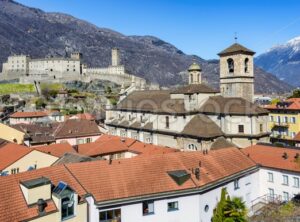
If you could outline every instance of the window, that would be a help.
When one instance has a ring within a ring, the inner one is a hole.
[[[206,212],[208,212],[209,208],[209,206],[207,205],[205,205],[204,210]]]
[[[275,197],[274,191],[275,190],[271,188],[267,189],[269,190],[269,197],[271,200],[272,202],[274,199],[274,195]]]
[[[166,116],[165,118],[165,122],[166,128],[169,128],[169,116]]]
[[[268,173],[268,182],[274,182],[273,173],[269,172]]]
[[[86,138],[86,143],[91,143],[92,142],[92,138]]]
[[[74,194],[71,195],[67,197],[62,198],[61,203],[61,210],[62,220],[64,220],[73,216],[74,214],[74,205],[75,207],[74,200]]]
[[[263,130],[263,124],[260,124],[260,131],[262,134]]]
[[[249,60],[247,57],[244,62],[244,70],[246,74],[248,71],[248,66]]]
[[[296,118],[295,117],[291,117],[290,120],[290,122],[295,124],[296,122]]]
[[[154,201],[145,201],[142,203],[143,207],[143,215],[155,214],[154,213]]]
[[[19,173],[19,168],[15,168],[11,169],[11,174],[15,174]]]
[[[115,210],[111,210],[100,212],[99,216],[99,220],[100,222],[115,221],[120,221],[121,217],[121,209],[113,209]]]
[[[299,184],[299,178],[295,177],[293,178],[294,180],[294,187],[299,188],[300,187]]]
[[[188,147],[189,150],[193,150],[196,151],[197,150],[197,146],[194,144],[189,144]]]
[[[280,116],[277,116],[277,122],[280,123],[281,121],[281,120]]]
[[[244,133],[244,125],[238,125],[238,132],[240,133]]]
[[[229,58],[227,61],[228,69],[229,73],[234,73],[234,63],[233,59]]]
[[[283,185],[288,185],[288,176],[287,175],[283,175]]]
[[[191,83],[193,83],[193,74],[190,75]]]
[[[270,121],[273,122],[274,122],[274,116],[270,116]]]
[[[178,201],[174,201],[176,202],[169,202],[168,205],[168,211],[173,211],[178,210]]]
[[[234,189],[236,190],[240,188],[239,185],[239,179],[235,179],[237,180],[234,180]]]
[[[289,193],[287,192],[283,192],[283,200],[285,201],[289,201]]]

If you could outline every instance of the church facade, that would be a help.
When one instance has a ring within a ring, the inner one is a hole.
[[[254,52],[238,44],[234,44],[220,53],[220,91],[214,89],[202,83],[202,72],[201,68],[198,64],[194,63],[188,68],[189,84],[173,90],[153,90],[135,91],[128,95],[115,106],[107,109],[106,124],[109,134],[134,138],[146,143],[150,143],[194,151],[201,150],[217,149],[228,146],[235,146],[243,148],[258,142],[268,142],[269,136],[267,125],[268,115],[268,111],[259,107],[252,103],[254,91],[254,85],[253,58]]]

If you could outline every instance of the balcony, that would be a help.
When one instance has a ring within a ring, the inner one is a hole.
[[[287,122],[274,122],[272,126],[271,127],[272,129],[277,127],[281,127],[288,128],[289,127],[289,123]]]

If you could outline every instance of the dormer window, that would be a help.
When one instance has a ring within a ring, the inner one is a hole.
[[[234,63],[233,59],[229,58],[227,61],[228,69],[229,73],[234,73]]]
[[[60,203],[61,209],[60,208],[61,213],[61,220],[63,221],[68,219],[74,216],[75,214],[75,208],[77,201],[77,195],[67,184],[63,182],[59,182],[57,186],[54,188],[53,193],[54,196],[59,199],[61,204]]]
[[[248,68],[249,60],[247,57],[244,62],[244,70],[246,74],[248,72]]]

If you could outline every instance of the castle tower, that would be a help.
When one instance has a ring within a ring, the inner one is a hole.
[[[78,52],[74,52],[72,53],[71,54],[71,59],[80,60],[82,59],[82,53]]]
[[[220,89],[222,96],[227,97],[241,97],[251,102],[253,101],[254,91],[254,74],[253,55],[256,53],[252,51],[237,43],[235,43],[228,48],[219,53],[220,59]]]
[[[120,53],[118,48],[113,48],[112,51],[112,66],[119,66],[120,64]]]
[[[198,65],[198,64],[194,62],[189,68],[188,70],[189,76],[189,84],[201,84],[202,80],[202,76],[201,71],[202,71],[200,65]]]

